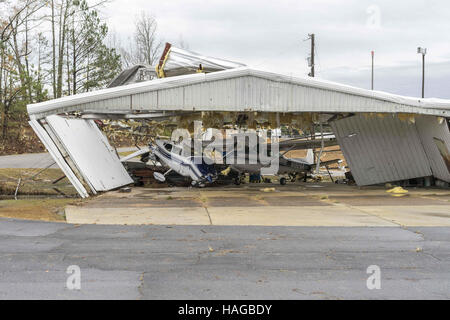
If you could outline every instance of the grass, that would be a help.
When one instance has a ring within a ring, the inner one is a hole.
[[[64,209],[67,205],[78,205],[83,200],[77,199],[33,199],[29,200],[0,200],[0,217],[4,218],[8,218],[32,220],[42,221],[61,222],[65,222]]]
[[[64,175],[62,171],[58,169],[47,169],[35,177],[35,176],[41,169],[0,169],[0,217],[5,218],[9,218],[33,220],[61,222],[65,222],[64,207],[68,205],[76,205],[82,201],[76,198],[78,196],[76,191],[66,178],[55,184],[52,182]],[[18,192],[18,200],[8,200],[13,198],[20,177],[22,180]],[[62,194],[70,198],[60,198]],[[22,199],[27,197],[31,199]]]
[[[66,178],[55,184],[52,182],[65,175],[60,169],[48,169],[39,174],[38,176],[34,177],[41,169],[0,169],[0,195],[14,195],[20,177],[22,180],[18,191],[18,195],[25,195],[30,196],[41,195],[54,196],[63,194],[69,197],[73,197],[77,196],[77,192]]]

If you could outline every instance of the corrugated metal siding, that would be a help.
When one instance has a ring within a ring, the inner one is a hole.
[[[118,111],[131,111],[131,96],[124,96],[122,97],[114,98],[87,103],[78,106],[78,110],[92,111],[101,110],[106,112],[111,111],[111,112]]]
[[[432,175],[428,159],[423,148],[415,125],[406,121],[401,121],[395,116],[390,115],[382,118],[376,117],[365,117],[361,115],[358,115],[332,122],[331,125],[354,177],[358,185],[367,185],[423,177]]]
[[[450,101],[446,104],[398,96],[314,80],[293,78],[249,69],[243,70],[232,70],[207,74],[200,74],[155,80],[126,86],[107,89],[54,100],[28,106],[29,113],[37,118],[41,118],[47,115],[65,112],[88,110],[92,112],[99,112],[110,113],[123,111],[138,110],[147,111],[168,110],[191,111],[195,109],[201,111],[240,111],[247,110],[281,112],[362,112],[410,113],[444,115],[449,115]]]
[[[132,95],[132,110],[153,110],[157,109],[158,101],[158,91],[151,91],[149,92],[136,94]]]
[[[229,79],[212,81],[195,84],[184,87],[184,90],[164,89],[159,90],[160,96],[157,109],[180,110],[187,110],[212,111],[216,110],[227,111],[240,111],[247,110],[277,112],[328,112],[332,111],[337,112],[395,112],[414,112],[413,108],[409,106],[352,95],[335,91],[309,87],[250,76]]]
[[[161,90],[158,91],[158,101],[157,110],[165,110],[182,109],[184,104],[184,87],[177,88],[173,88]],[[152,109],[148,111],[153,111]]]
[[[450,173],[448,168],[444,161],[440,152],[435,143],[434,138],[442,140],[446,145],[448,150],[450,150],[450,133],[446,121],[442,121],[439,124],[438,118],[433,116],[416,116],[416,124],[419,134],[421,140],[428,158],[434,176],[439,179],[450,183]]]

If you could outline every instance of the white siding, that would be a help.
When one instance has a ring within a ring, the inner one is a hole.
[[[61,143],[63,144],[65,149],[88,185],[95,191],[105,191],[117,188],[134,182],[130,177],[120,161],[114,150],[93,121],[80,119],[69,119],[53,115],[46,118],[48,124]]]
[[[450,101],[444,100],[411,98],[351,87],[314,79],[296,78],[259,71],[247,68],[205,74],[196,74],[155,80],[66,97],[27,106],[30,116],[42,118],[48,115],[76,111],[89,111],[95,113],[129,113],[136,110],[149,112],[169,110],[182,111],[243,111],[248,110],[278,112],[361,112],[412,113],[442,116],[450,116]]]
[[[66,162],[61,152],[46,131],[37,120],[33,120],[29,122],[29,123],[50,154],[61,169],[77,191],[82,198],[85,198],[89,196],[87,191],[82,184],[78,179],[70,167]]]

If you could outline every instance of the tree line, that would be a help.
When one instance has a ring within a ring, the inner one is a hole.
[[[154,65],[163,44],[157,35],[157,23],[153,16],[145,12],[138,16],[135,23],[135,32],[129,41],[124,45],[114,32],[110,31],[106,22],[101,13],[101,9],[110,0],[0,0],[0,107],[1,135],[4,144],[8,139],[12,122],[24,123],[27,118],[26,105],[60,97],[104,88],[123,69],[135,64]]]

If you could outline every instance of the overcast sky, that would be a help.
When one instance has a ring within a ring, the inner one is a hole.
[[[373,1],[359,0],[315,0],[311,1],[277,0],[170,0],[166,1],[140,0],[113,0],[104,10],[110,26],[123,38],[133,35],[135,17],[143,10],[152,14],[157,18],[159,34],[164,40],[177,45],[181,37],[189,45],[189,49],[204,54],[242,62],[256,68],[304,77],[309,72],[306,59],[309,53],[310,42],[304,41],[309,33],[316,33],[316,77],[370,89],[370,51],[375,50],[375,89],[404,95],[417,96],[421,95],[421,56],[416,53],[418,45],[427,47],[426,97],[450,98],[450,0]]]

